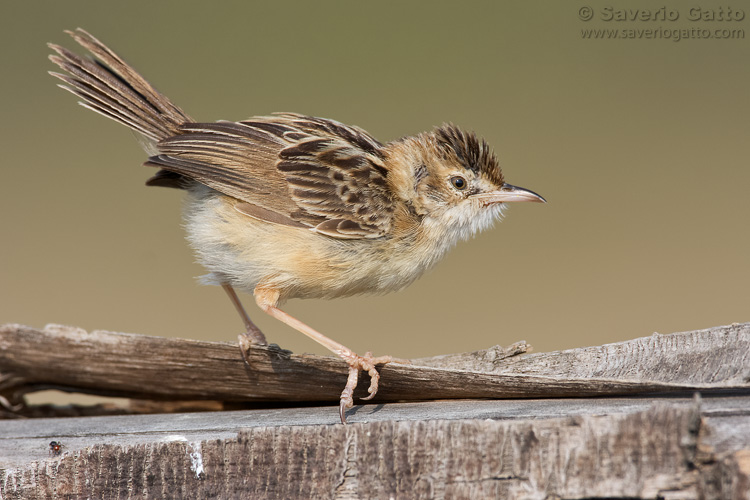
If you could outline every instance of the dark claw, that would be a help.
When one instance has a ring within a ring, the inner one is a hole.
[[[343,400],[340,402],[340,406],[339,410],[341,422],[342,424],[346,425],[346,414],[345,416],[346,410],[346,404]]]

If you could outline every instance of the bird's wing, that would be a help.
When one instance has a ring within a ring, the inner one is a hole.
[[[188,123],[182,125],[179,134],[160,141],[157,145],[160,154],[149,158],[147,164],[194,180],[241,201],[236,208],[247,215],[273,223],[310,228],[332,237],[344,239],[377,238],[388,232],[394,208],[387,184],[387,174],[381,144],[364,131],[330,120],[285,113],[240,122]],[[155,183],[159,184],[167,175],[161,173]]]

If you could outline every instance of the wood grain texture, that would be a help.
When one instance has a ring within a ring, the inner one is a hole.
[[[241,411],[5,420],[0,427],[0,500],[50,498],[493,498],[555,499],[559,498],[750,499],[750,323],[565,351],[527,355],[527,344],[418,360],[410,365],[393,364],[382,368],[380,400],[348,411],[349,426],[339,426],[333,406],[303,406],[302,401],[336,402],[345,377],[344,365],[337,358],[293,354],[275,347],[243,346],[250,363],[245,365],[237,344],[183,340],[51,326],[41,330],[17,325],[0,326],[0,395],[15,403],[25,391],[55,386],[66,390],[164,400],[295,402],[302,407]],[[51,457],[47,447],[52,440],[64,443],[63,456]],[[433,402],[387,403],[441,398]]]
[[[156,400],[207,400],[253,402],[337,401],[346,380],[346,365],[336,357],[293,354],[278,347],[243,345],[250,365],[244,362],[236,343],[210,342],[99,331],[89,332],[78,328],[50,325],[41,330],[19,325],[0,326],[0,394],[12,402],[20,401],[22,393],[46,388]],[[750,386],[750,324],[745,323],[692,332],[653,336],[615,344],[533,355],[514,355],[527,350],[523,344],[466,354],[415,360],[413,365],[391,363],[381,369],[380,391],[373,402],[470,398],[528,398],[594,396],[701,390],[736,390]],[[364,397],[369,380],[365,374],[355,396]]]
[[[12,421],[0,429],[0,441],[5,449],[15,441],[38,442],[37,458],[1,465],[0,499],[80,498],[259,498],[282,499],[311,498],[428,498],[447,499],[508,498],[540,499],[561,498],[750,499],[750,435],[732,431],[731,419],[749,420],[750,394],[738,396],[716,396],[704,399],[672,398],[653,403],[647,399],[527,401],[484,401],[390,404],[368,415],[367,421],[350,425],[319,425],[317,409],[308,409],[313,422],[288,426],[300,416],[291,410],[266,410],[178,415],[145,415],[63,419]],[[59,438],[70,445],[62,457],[48,458],[45,447],[50,435],[67,434]],[[515,406],[517,418],[503,419],[483,418],[493,405],[497,417],[507,405]],[[394,419],[390,408],[406,407],[407,420]],[[88,440],[88,446],[78,446],[75,439]]]

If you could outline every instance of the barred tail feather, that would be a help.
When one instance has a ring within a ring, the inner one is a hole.
[[[84,58],[58,45],[49,43],[49,47],[57,53],[49,56],[50,60],[68,74],[49,73],[66,83],[58,85],[79,97],[81,105],[125,125],[141,134],[150,140],[156,142],[176,134],[182,124],[194,121],[167,98],[156,90],[140,75],[111,50],[83,29],[79,28],[74,32],[65,31],[79,44],[93,55],[95,59]]]

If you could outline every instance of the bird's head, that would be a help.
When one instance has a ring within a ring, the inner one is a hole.
[[[402,197],[410,200],[415,212],[422,217],[422,225],[441,231],[446,239],[454,241],[468,238],[474,234],[491,226],[501,215],[508,202],[545,202],[544,198],[529,190],[506,183],[496,156],[486,142],[470,132],[465,132],[449,123],[431,131],[406,140],[415,141],[403,150],[410,152],[401,164],[408,165],[412,182],[398,183],[403,186],[410,184],[409,192],[403,192]]]

